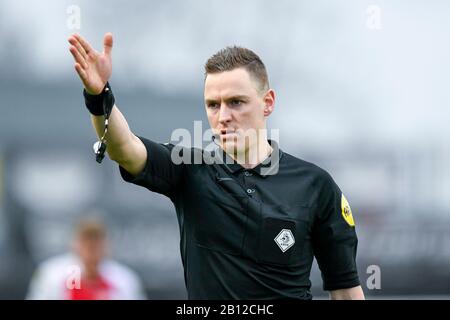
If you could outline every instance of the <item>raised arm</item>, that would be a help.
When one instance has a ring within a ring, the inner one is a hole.
[[[70,51],[74,58],[75,62],[74,67],[82,82],[87,93],[93,95],[97,95],[101,93],[112,73],[112,56],[113,38],[111,32],[104,35],[104,47],[103,52],[98,52],[82,37],[78,34],[74,34],[68,38],[70,45]],[[106,138],[108,147],[107,152],[110,158],[115,161],[132,175],[136,175],[142,171],[147,160],[147,152],[145,147],[141,140],[134,135],[130,129],[126,120],[115,104],[109,119],[109,126]],[[98,137],[101,137],[104,127],[104,117],[91,115],[91,120]]]

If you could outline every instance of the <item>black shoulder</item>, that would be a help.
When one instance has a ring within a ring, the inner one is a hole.
[[[283,157],[285,157],[284,162],[289,170],[294,170],[299,173],[303,183],[307,183],[311,191],[311,204],[321,207],[325,203],[335,196],[336,194],[340,192],[338,187],[330,173],[323,168],[315,164],[291,155],[287,153],[283,153]]]
[[[294,168],[302,171],[309,176],[311,180],[318,186],[327,185],[334,183],[333,179],[329,172],[321,167],[313,163],[294,156],[288,153],[284,152],[283,157],[286,164],[287,162],[287,167]]]

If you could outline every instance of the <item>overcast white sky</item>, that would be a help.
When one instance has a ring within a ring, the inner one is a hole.
[[[411,142],[411,137],[424,137],[431,139],[449,133],[447,122],[450,117],[449,63],[450,1],[370,1],[352,0],[330,1],[197,0],[161,1],[77,1],[45,0],[41,1],[1,0],[0,5],[0,70],[20,70],[23,76],[37,81],[58,82],[73,78],[73,65],[66,41],[67,36],[75,30],[69,30],[67,9],[71,4],[80,7],[81,27],[79,32],[89,39],[95,47],[100,48],[103,34],[111,30],[115,37],[113,80],[116,86],[131,87],[140,82],[167,92],[191,92],[202,95],[203,63],[213,53],[226,45],[237,44],[252,48],[262,57],[268,67],[271,83],[278,93],[277,109],[271,120],[272,127],[283,127],[286,133],[295,132],[301,136],[320,125],[319,135],[315,129],[315,143],[332,139],[336,142],[367,138],[381,143],[394,140],[404,143]],[[367,27],[369,19],[375,27],[379,21],[380,30]],[[376,16],[373,5],[380,15]]]

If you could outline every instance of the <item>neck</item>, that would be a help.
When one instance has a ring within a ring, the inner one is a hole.
[[[90,280],[94,280],[99,276],[98,267],[96,266],[85,266],[84,273],[84,278],[89,281]]]
[[[259,144],[251,145],[247,148],[246,147],[244,152],[231,154],[230,155],[235,161],[245,168],[250,169],[255,167],[265,160],[271,153],[273,149],[268,142],[267,139],[262,139],[257,143]]]

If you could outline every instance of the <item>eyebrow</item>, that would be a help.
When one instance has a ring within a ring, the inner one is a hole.
[[[243,95],[232,95],[234,96],[227,97],[225,100],[225,101],[236,100],[248,100],[249,98],[249,96]],[[217,103],[219,101],[215,99],[206,99],[205,102],[207,104],[213,103]]]

